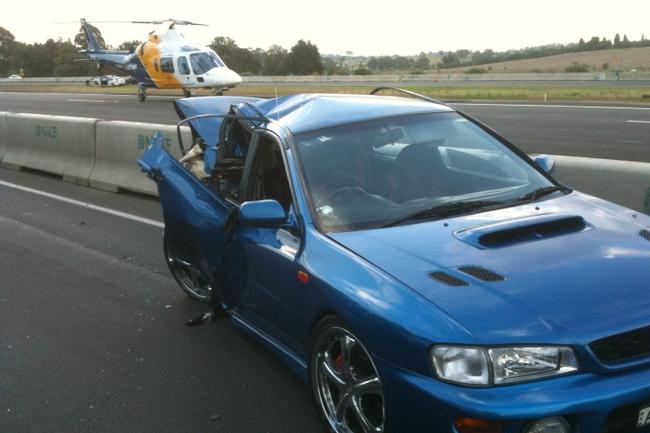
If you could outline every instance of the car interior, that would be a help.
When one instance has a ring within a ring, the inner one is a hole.
[[[312,201],[318,214],[330,220],[333,225],[345,225],[344,221],[379,219],[394,210],[439,198],[510,187],[520,184],[523,180],[518,172],[509,172],[508,155],[500,150],[476,149],[456,136],[455,131],[441,127],[437,134],[428,129],[425,141],[416,132],[387,123],[359,132],[315,136],[313,145],[300,146],[300,157],[306,170],[305,176]],[[237,204],[247,200],[276,199],[288,212],[291,202],[291,191],[280,147],[275,140],[261,134],[251,161],[247,161],[252,134],[239,120],[229,118],[224,125],[217,150],[217,161],[210,174],[201,178],[218,193]],[[241,185],[245,170],[251,170],[245,185]]]

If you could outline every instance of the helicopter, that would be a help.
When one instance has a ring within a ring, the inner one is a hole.
[[[208,47],[198,47],[190,42],[176,29],[176,25],[205,25],[182,20],[171,19],[150,21],[129,21],[135,24],[144,24],[165,25],[166,29],[162,34],[155,30],[149,33],[148,40],[128,51],[108,50],[98,42],[89,23],[82,17],[81,24],[86,37],[88,48],[79,52],[87,57],[81,60],[97,61],[99,65],[107,64],[126,73],[138,82],[138,101],[146,102],[146,88],[173,89],[182,89],[186,98],[191,96],[191,88],[214,88],[218,95],[242,82],[241,77],[235,72],[228,68],[216,52]]]

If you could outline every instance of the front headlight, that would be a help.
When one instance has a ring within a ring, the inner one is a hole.
[[[463,347],[439,346],[432,349],[433,362],[436,372],[440,378],[448,381],[473,385],[489,385],[489,364],[487,355],[484,349],[473,347]]]
[[[550,346],[528,346],[487,348],[462,346],[435,346],[431,352],[432,361],[436,375],[443,380],[463,384],[479,386],[494,385],[525,381],[574,372],[579,368],[573,349],[563,346],[554,347]]]

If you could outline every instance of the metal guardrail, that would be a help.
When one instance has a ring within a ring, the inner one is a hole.
[[[243,83],[320,83],[333,82],[348,83],[365,82],[400,82],[404,81],[415,82],[452,82],[529,81],[546,81],[551,82],[574,81],[614,82],[621,81],[628,82],[641,81],[639,82],[650,81],[650,72],[628,72],[624,73],[606,72],[566,73],[505,73],[467,74],[456,72],[448,72],[441,71],[436,73],[422,74],[393,74],[371,75],[319,75],[297,76],[243,76]],[[93,77],[30,77],[20,80],[0,78],[0,84],[57,83],[84,83]]]

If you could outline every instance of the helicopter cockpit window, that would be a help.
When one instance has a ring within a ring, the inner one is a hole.
[[[225,67],[225,65],[223,61],[221,59],[214,51],[209,51],[210,55],[215,61],[219,67]]]
[[[190,74],[190,70],[188,62],[186,57],[184,56],[179,56],[177,60],[177,64],[179,72],[184,75],[188,75]]]
[[[198,52],[190,55],[190,60],[193,70],[196,75],[201,75],[218,66],[214,59],[211,55],[206,52]]]
[[[160,59],[160,67],[162,71],[163,72],[170,73],[174,73],[174,68],[173,61],[172,57],[165,57]]]

